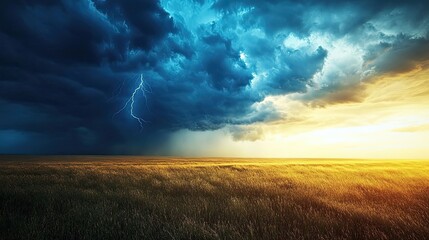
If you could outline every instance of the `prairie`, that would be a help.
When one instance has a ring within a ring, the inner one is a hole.
[[[417,160],[300,159],[261,159],[144,157],[122,156],[0,156],[0,239],[7,239],[427,239],[429,235],[429,161]]]

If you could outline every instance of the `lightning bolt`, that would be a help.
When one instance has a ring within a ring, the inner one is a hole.
[[[140,78],[139,85],[135,88],[131,95],[120,110],[115,113],[114,116],[115,116],[123,111],[129,106],[130,106],[130,116],[139,122],[141,130],[143,129],[143,124],[149,122],[136,115],[134,111],[136,99],[136,97],[140,91],[146,102],[146,107],[148,106],[147,103],[147,93],[151,93],[151,89],[150,86],[145,83],[144,79],[142,74],[141,73]]]

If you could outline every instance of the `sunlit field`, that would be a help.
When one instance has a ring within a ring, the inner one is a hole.
[[[70,157],[60,156],[56,157],[2,156],[0,160],[0,239],[7,239],[427,239],[429,235],[429,161],[407,160],[326,160],[302,159],[190,159],[135,157],[90,157],[82,156]]]

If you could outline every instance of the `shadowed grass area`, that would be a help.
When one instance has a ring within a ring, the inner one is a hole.
[[[0,239],[345,239],[426,239],[429,233],[429,161],[379,160],[251,159],[181,159],[170,158],[59,156],[48,157],[2,156],[0,162]]]

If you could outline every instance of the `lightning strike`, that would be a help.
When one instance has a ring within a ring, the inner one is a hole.
[[[148,86],[145,82],[143,78],[143,77],[142,73],[140,76],[140,80],[139,84],[134,90],[132,94],[128,99],[122,108],[113,115],[115,116],[124,110],[129,106],[130,106],[130,116],[139,122],[141,130],[142,128],[143,130],[143,124],[149,122],[136,115],[135,111],[134,113],[136,98],[137,95],[140,91],[146,102],[146,108],[147,106],[147,96],[146,94],[151,92],[150,86]]]

